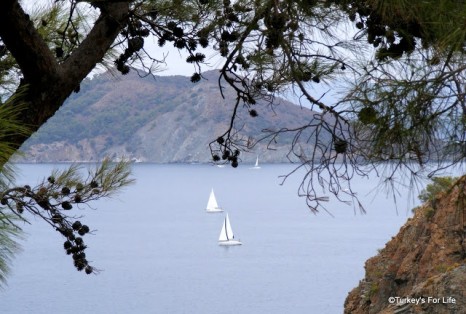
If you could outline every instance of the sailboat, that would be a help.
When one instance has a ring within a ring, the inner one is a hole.
[[[219,245],[223,246],[227,246],[242,245],[240,241],[235,239],[234,236],[233,232],[229,219],[228,212],[224,220],[218,241]]]
[[[254,167],[250,168],[253,169],[260,169],[261,167],[259,165],[259,160],[257,155],[256,161]]]
[[[212,188],[207,205],[206,210],[206,211],[210,213],[214,213],[223,212],[223,209],[219,207],[216,199],[215,196],[213,188]]]

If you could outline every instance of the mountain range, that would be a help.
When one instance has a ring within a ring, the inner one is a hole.
[[[72,94],[59,111],[40,128],[21,148],[25,155],[19,161],[33,162],[98,161],[108,157],[114,160],[127,159],[145,162],[167,163],[176,162],[190,163],[197,162],[204,163],[212,160],[209,144],[226,131],[229,125],[236,95],[231,88],[223,88],[223,98],[220,92],[218,80],[219,72],[214,70],[203,73],[203,80],[193,84],[187,76],[149,76],[141,77],[135,70],[124,76],[112,75],[111,71],[100,74],[82,82],[78,93]],[[252,118],[246,108],[239,109],[235,125],[239,135],[245,138],[258,139],[264,136],[263,129],[277,130],[285,127],[292,128],[308,124],[314,118],[315,112],[277,97],[272,104],[260,100],[253,106],[259,115]],[[251,151],[243,152],[240,157],[242,162],[251,162],[259,155],[262,162],[286,162],[293,134],[279,136],[273,143],[273,149],[268,149],[266,141],[257,144]],[[312,141],[301,145],[312,147]]]

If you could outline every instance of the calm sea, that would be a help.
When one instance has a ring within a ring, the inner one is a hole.
[[[92,209],[84,206],[75,213],[86,217],[81,220],[97,231],[85,239],[89,247],[87,254],[93,265],[103,270],[99,275],[87,275],[75,271],[71,259],[62,248],[63,239],[40,220],[34,218],[30,226],[25,226],[28,235],[23,244],[24,251],[14,260],[13,272],[8,281],[8,285],[0,294],[0,313],[24,314],[57,313],[103,313],[222,314],[265,313],[269,314],[330,313],[342,313],[344,300],[348,293],[364,276],[364,260],[376,254],[408,218],[413,203],[408,202],[408,191],[402,191],[398,199],[398,214],[392,199],[384,194],[366,194],[377,185],[377,179],[358,179],[355,183],[368,211],[367,215],[354,214],[353,207],[334,201],[328,203],[327,208],[335,217],[323,213],[316,215],[311,213],[296,192],[301,178],[298,174],[281,187],[279,176],[293,169],[291,165],[263,165],[261,170],[251,170],[247,164],[236,169],[215,167],[207,165],[165,165],[135,164],[133,168],[137,183],[129,187],[116,197],[91,204]],[[220,206],[228,211],[235,236],[243,241],[243,245],[236,247],[219,247],[217,241],[225,214],[206,214],[205,209],[211,188],[214,188]],[[32,185],[50,173],[53,165],[19,165],[22,172],[19,182]]]

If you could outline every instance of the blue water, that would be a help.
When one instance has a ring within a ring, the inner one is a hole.
[[[269,314],[296,313],[342,313],[344,301],[348,293],[364,276],[364,262],[396,234],[410,214],[407,190],[399,196],[398,214],[392,199],[383,194],[366,195],[378,183],[377,179],[358,179],[355,183],[368,211],[366,215],[354,214],[353,207],[332,201],[326,206],[335,217],[323,213],[316,215],[310,213],[303,200],[296,193],[301,176],[292,177],[283,187],[277,177],[294,169],[289,165],[263,165],[261,170],[252,170],[243,164],[238,169],[213,167],[208,165],[163,165],[135,164],[133,168],[137,183],[129,187],[116,197],[91,203],[91,209],[84,206],[75,213],[86,217],[81,220],[97,231],[85,239],[88,246],[87,255],[93,265],[103,270],[99,275],[86,275],[75,270],[70,257],[62,249],[63,238],[37,218],[24,227],[28,234],[23,244],[24,251],[14,260],[14,267],[6,288],[0,292],[0,313],[126,313],[233,313],[265,313]],[[212,186],[215,190],[219,204],[228,211],[235,236],[243,241],[243,245],[236,247],[219,247],[217,243],[224,214],[207,214],[204,210]],[[50,173],[53,165],[21,165],[21,183],[33,184]]]

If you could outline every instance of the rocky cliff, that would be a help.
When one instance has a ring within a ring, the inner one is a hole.
[[[345,313],[433,313],[437,314],[448,313],[466,313],[466,267],[465,263],[466,253],[466,177],[463,177],[447,192],[437,196],[434,200],[419,207],[415,210],[415,214],[400,230],[397,236],[387,243],[378,255],[368,260],[365,265],[365,277],[355,289],[349,293],[345,303]]]

